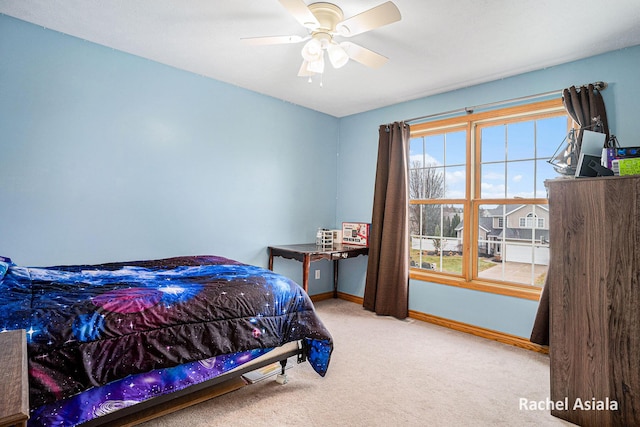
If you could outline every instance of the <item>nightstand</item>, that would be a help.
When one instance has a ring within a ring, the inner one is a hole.
[[[28,388],[28,377],[26,335],[25,330],[15,330],[1,333],[0,334],[0,427],[17,426],[27,426],[27,421],[29,417]]]

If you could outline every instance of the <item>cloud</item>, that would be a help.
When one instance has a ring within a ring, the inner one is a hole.
[[[481,182],[481,194],[483,198],[503,198],[505,195],[505,186],[502,184],[493,184],[486,182]]]
[[[504,175],[503,173],[491,172],[487,172],[483,174],[483,178],[487,180],[504,180]]]
[[[441,163],[439,162],[433,157],[427,154],[426,153],[423,157],[423,154],[411,154],[409,160],[411,165],[415,164],[413,163],[417,163],[420,165],[424,164],[423,163],[423,159],[425,161],[426,165],[433,166],[441,166]]]
[[[482,190],[491,191],[500,191],[504,192],[505,186],[502,184],[494,184],[486,182],[482,182],[481,185]]]
[[[447,172],[446,175],[446,182],[449,184],[454,184],[460,182],[464,182],[466,177],[466,174],[464,170],[456,170],[458,171],[451,172]]]

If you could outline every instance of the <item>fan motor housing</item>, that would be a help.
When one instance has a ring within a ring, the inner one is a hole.
[[[320,27],[313,32],[321,32],[336,33],[336,25],[344,19],[344,15],[342,9],[334,4],[325,2],[311,3],[308,7],[320,24]]]

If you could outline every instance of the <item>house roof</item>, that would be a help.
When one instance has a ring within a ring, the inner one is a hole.
[[[490,216],[495,217],[499,217],[503,215],[509,215],[519,210],[526,208],[529,205],[501,205],[492,209],[486,210]],[[536,205],[536,209],[541,209],[548,212],[548,206],[544,205]]]
[[[493,209],[486,210],[487,216],[482,216],[478,219],[479,227],[490,236],[498,238],[502,238],[504,233],[504,239],[517,240],[531,240],[532,236],[532,231],[535,231],[535,239],[538,240],[544,238],[548,240],[549,236],[549,229],[536,229],[534,230],[522,228],[494,228],[494,218],[503,216],[503,212],[507,215],[514,213],[529,205],[504,205],[504,211],[503,210],[503,204]],[[457,232],[463,230],[463,221],[461,221],[455,229]],[[537,205],[535,206],[548,212],[548,207],[543,205]]]

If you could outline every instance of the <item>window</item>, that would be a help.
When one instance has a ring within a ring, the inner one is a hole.
[[[538,218],[534,213],[530,213],[525,217],[521,217],[519,220],[519,227],[522,228],[533,228],[535,223],[535,227],[540,228],[544,228],[544,218]],[[536,220],[535,222],[534,224],[534,220]]]
[[[549,258],[549,212],[544,181],[558,176],[548,161],[566,135],[572,123],[559,99],[413,125],[411,131],[409,173],[410,201],[409,209],[411,278],[536,299],[546,276]]]

